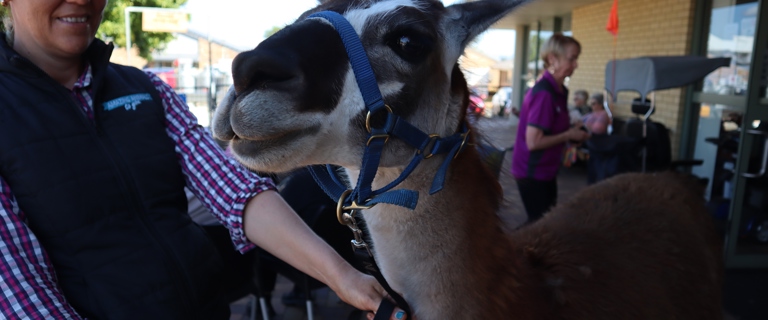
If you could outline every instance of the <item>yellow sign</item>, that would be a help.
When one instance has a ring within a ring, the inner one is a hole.
[[[700,117],[705,118],[709,118],[711,114],[711,108],[710,106],[706,104],[702,104],[700,110]]]
[[[184,12],[146,11],[142,13],[142,30],[152,32],[175,32],[182,33],[187,31],[188,25],[188,14]]]

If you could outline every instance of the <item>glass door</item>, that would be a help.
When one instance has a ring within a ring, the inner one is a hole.
[[[736,156],[739,145],[739,136],[742,126],[747,104],[747,87],[751,73],[750,68],[753,57],[753,49],[756,32],[758,4],[757,0],[712,0],[709,12],[708,27],[703,33],[707,56],[711,58],[718,57],[727,57],[732,60],[729,66],[720,68],[706,76],[700,91],[695,93],[693,100],[700,105],[693,158],[705,160],[702,165],[692,168],[692,173],[709,181],[706,191],[706,196],[720,225],[721,230],[724,230],[733,196],[733,180]]]
[[[720,68],[706,77],[699,92],[694,93],[693,101],[700,105],[694,148],[694,158],[704,160],[704,165],[692,168],[692,173],[708,180],[706,197],[710,211],[726,241],[725,252],[726,263],[730,267],[768,267],[768,178],[765,171],[768,159],[768,102],[766,96],[768,48],[768,19],[765,6],[756,0],[712,0],[709,15],[708,30],[704,32],[708,57],[731,57],[731,66]]]
[[[768,69],[768,9],[765,2],[762,2],[758,11],[758,30],[755,38],[754,53],[748,85],[746,101],[746,110],[739,135],[740,146],[735,162],[734,193],[726,240],[726,264],[730,267],[748,267],[761,268],[768,267]]]

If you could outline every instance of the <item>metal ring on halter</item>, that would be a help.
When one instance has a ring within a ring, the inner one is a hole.
[[[362,205],[358,205],[355,201],[352,201],[352,204],[348,206],[344,206],[343,204],[348,196],[353,192],[348,189],[342,193],[337,203],[337,219],[341,225],[348,225],[355,221],[347,221],[352,218],[350,214],[349,217],[345,217],[345,211],[367,210],[375,206],[375,204],[366,206]]]
[[[428,136],[429,140],[423,148],[419,150],[417,150],[417,155],[421,154],[422,153],[426,153],[429,148],[434,147],[435,143],[440,136],[437,134],[431,134]],[[430,152],[423,157],[424,159],[428,159],[434,156],[434,154]]]
[[[464,133],[462,142],[458,150],[454,156],[454,159],[456,159],[461,152],[465,146],[469,136],[469,134],[471,130],[469,129],[466,130],[468,131]]]
[[[337,203],[337,219],[341,225],[347,225],[349,224],[344,217],[343,213],[344,209],[343,204],[349,195],[352,191],[353,190],[349,189],[345,191],[344,191],[340,197]]]
[[[375,139],[381,138],[385,138],[385,145],[388,141],[390,136],[388,135],[371,135],[368,140],[366,146],[370,145],[371,142]]]
[[[367,116],[366,114],[366,119],[365,126],[366,124],[366,129],[370,134],[372,130],[370,123],[371,115],[371,111],[368,111]],[[389,113],[392,114],[393,112],[391,108],[387,105],[385,104],[384,106]]]

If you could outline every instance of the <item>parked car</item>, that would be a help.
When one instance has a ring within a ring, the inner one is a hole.
[[[493,96],[491,102],[491,110],[488,111],[486,115],[488,117],[492,117],[497,115],[507,117],[511,112],[511,105],[512,87],[501,87]]]
[[[148,71],[153,73],[166,83],[172,88],[176,89],[177,85],[177,79],[178,77],[176,69],[171,67],[160,67],[158,68],[144,68],[144,71]]]
[[[485,103],[482,97],[478,95],[473,92],[471,92],[469,98],[470,102],[468,108],[468,113],[476,115],[482,115],[484,111],[485,107]]]

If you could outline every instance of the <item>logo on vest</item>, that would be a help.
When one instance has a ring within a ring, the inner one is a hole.
[[[152,99],[151,95],[147,93],[142,94],[136,94],[120,97],[110,101],[104,103],[104,111],[110,111],[122,107],[129,111],[131,110],[135,110],[138,105],[145,101],[151,101]]]

